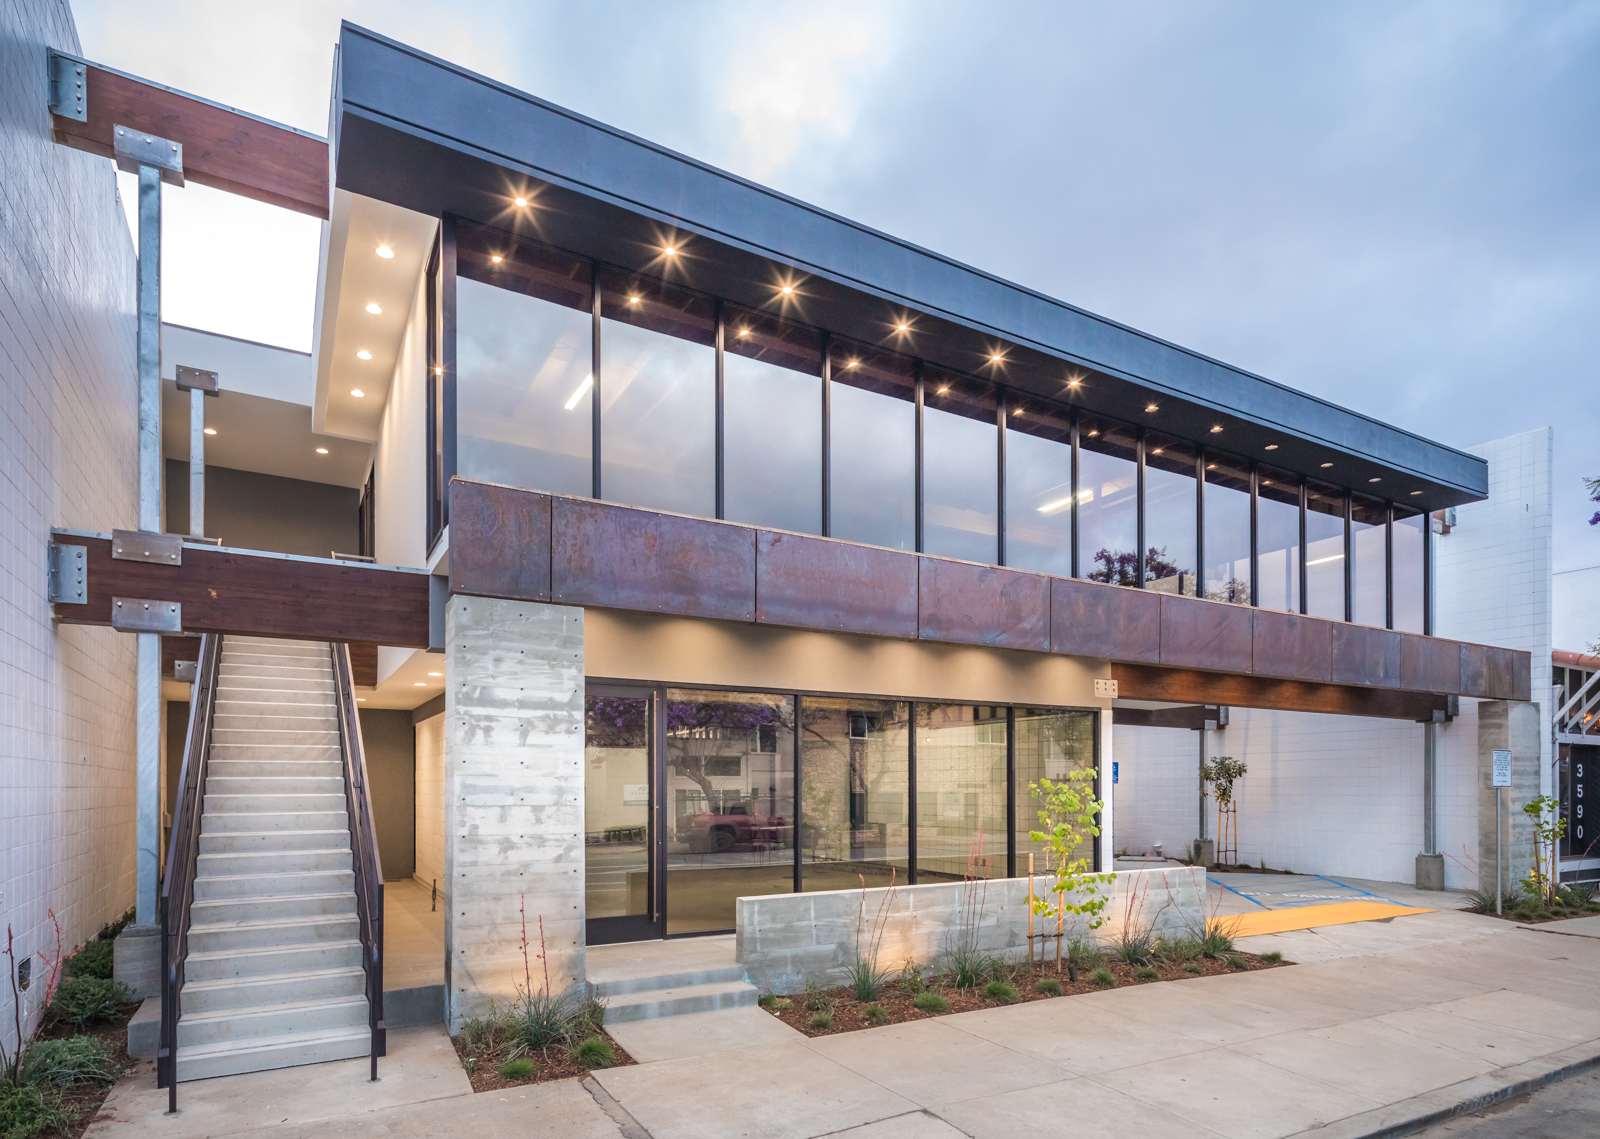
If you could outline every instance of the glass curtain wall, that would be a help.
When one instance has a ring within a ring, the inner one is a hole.
[[[909,818],[909,708],[907,703],[860,698],[801,698],[800,848],[802,884],[805,891],[858,888],[863,877],[869,886],[908,882]]]
[[[1078,498],[1079,551],[1078,575],[1092,580],[1127,586],[1138,585],[1137,438],[1134,427],[1083,414],[1080,418],[1080,468]]]
[[[1020,404],[1007,419],[1006,454],[1006,564],[1020,569],[1066,577],[1072,576],[1071,522],[1072,518],[1071,443],[1070,409],[1062,407],[1038,407]]]
[[[592,493],[592,288],[589,263],[536,245],[519,243],[493,230],[461,226],[457,233],[457,472],[464,476],[541,491],[579,495]]]
[[[1034,831],[1048,831],[1038,816],[1044,802],[1030,788],[1043,778],[1065,783],[1071,773],[1089,770],[1095,766],[1095,718],[1092,712],[1026,708],[1016,708],[1014,719],[1015,742],[1016,816],[1013,821],[1017,875],[1028,873],[1030,853],[1034,856],[1034,873],[1045,874],[1055,868],[1049,842],[1034,842],[1029,835]],[[1094,848],[1092,836],[1081,844],[1072,857],[1089,859],[1091,868]],[[1085,801],[1094,797],[1095,782],[1089,779],[1077,785]]]
[[[715,312],[711,300],[653,279],[601,270],[601,347],[600,378],[602,458],[601,495],[606,500],[708,517],[715,515]]]
[[[1427,533],[1428,515],[1397,505],[1394,509],[1392,582],[1393,598],[1393,627],[1398,630],[1419,634],[1424,632],[1425,557],[1424,549]]]
[[[1307,480],[1306,489],[1306,612],[1313,616],[1341,620],[1345,619],[1345,498],[1343,489]]]
[[[914,362],[895,354],[836,341],[831,351],[830,416],[830,537],[904,550],[915,550],[916,431]]]
[[[822,410],[821,337],[815,330],[763,314],[728,308],[724,315],[724,517],[736,522],[814,534],[822,532]]]
[[[794,885],[794,702],[791,696],[690,690],[667,690],[666,700],[667,934],[729,929],[738,896],[792,892]]]
[[[1262,466],[1258,471],[1257,527],[1259,588],[1257,602],[1260,607],[1288,612],[1300,612],[1300,488],[1299,477]]]
[[[1352,532],[1352,620],[1360,624],[1384,627],[1387,623],[1387,504],[1361,495],[1352,495],[1351,506]]]
[[[923,507],[923,549],[925,553],[991,564],[998,562],[998,390],[983,381],[925,369],[924,394]]]
[[[960,880],[964,877],[1005,877],[1007,848],[1006,707],[986,706],[918,703],[917,708],[917,863],[919,884]]]
[[[586,723],[584,784],[586,919],[642,916],[650,914],[650,848],[648,843],[651,775],[649,753],[650,722],[648,697],[589,695],[585,698]]]
[[[1196,449],[1192,444],[1150,433],[1145,444],[1145,589],[1191,596],[1197,594],[1197,540]]]
[[[1204,540],[1205,567],[1204,596],[1211,600],[1246,605],[1252,601],[1251,563],[1250,474],[1248,463],[1208,452],[1205,463]]]

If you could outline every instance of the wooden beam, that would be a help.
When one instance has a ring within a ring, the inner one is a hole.
[[[87,65],[87,122],[53,116],[54,137],[60,143],[107,157],[113,156],[113,126],[122,125],[183,144],[184,179],[323,219],[329,218],[329,148],[324,139],[92,63]]]
[[[1431,722],[1434,712],[1447,710],[1447,697],[1428,693],[1274,679],[1252,676],[1112,663],[1112,676],[1118,683],[1118,697],[1127,699],[1219,704],[1232,706]],[[1121,713],[1114,713],[1114,720],[1120,720]]]
[[[220,632],[413,648],[428,647],[428,576],[424,572],[200,546],[185,546],[180,566],[112,559],[110,538],[57,533],[55,541],[87,547],[86,604],[55,604],[54,613],[63,623],[110,625],[113,596],[180,602],[184,632]]]
[[[1216,706],[1192,705],[1154,709],[1114,708],[1112,714],[1113,722],[1118,726],[1157,727],[1188,730],[1204,730],[1208,721],[1215,722],[1218,714]]]

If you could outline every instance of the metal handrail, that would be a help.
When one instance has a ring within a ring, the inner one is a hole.
[[[334,671],[347,812],[350,822],[354,875],[371,1035],[371,1080],[377,1080],[377,1058],[386,1054],[386,1032],[383,1010],[383,879],[374,824],[348,645],[337,641],[330,645]]]
[[[218,633],[202,636],[190,709],[189,724],[159,905],[162,931],[161,1016],[157,1064],[158,1086],[169,1089],[169,1112],[177,1111],[176,1090],[177,1029],[198,848],[201,816],[204,808],[206,761],[210,747],[216,683],[222,638]]]
[[[1589,712],[1594,707],[1600,704],[1600,671],[1596,671],[1588,679],[1555,714],[1551,720],[1555,731],[1561,733],[1567,725],[1569,720]],[[1581,719],[1577,728],[1572,734],[1585,734]]]

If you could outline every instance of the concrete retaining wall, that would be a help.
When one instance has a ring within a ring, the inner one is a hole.
[[[809,980],[824,988],[841,983],[856,954],[857,937],[869,942],[880,907],[886,907],[878,967],[896,972],[908,963],[941,969],[964,919],[976,922],[980,949],[1016,962],[1027,958],[1028,880],[1018,878],[898,887],[884,888],[748,897],[737,899],[736,958],[752,982],[768,992],[800,992]],[[1100,929],[1090,932],[1086,918],[1067,922],[1066,936],[1094,936],[1104,941],[1128,925],[1175,937],[1203,927],[1205,918],[1205,876],[1199,867],[1179,867],[1162,870],[1121,871],[1107,888],[1110,897]],[[1048,879],[1035,878],[1035,891],[1045,890]]]

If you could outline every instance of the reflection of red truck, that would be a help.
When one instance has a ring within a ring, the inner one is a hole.
[[[792,827],[783,815],[751,814],[748,803],[734,803],[721,813],[703,812],[687,816],[679,820],[677,837],[694,851],[723,853],[739,849],[763,849],[789,845]]]

